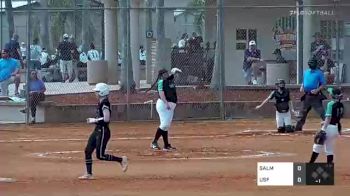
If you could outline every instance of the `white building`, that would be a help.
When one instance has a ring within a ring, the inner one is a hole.
[[[277,22],[285,26],[291,25],[296,29],[296,24],[291,17],[295,12],[296,1],[292,0],[237,0],[233,1],[224,1],[225,11],[224,11],[225,51],[225,71],[226,85],[242,85],[244,82],[242,71],[242,64],[244,51],[237,48],[241,43],[247,43],[250,39],[247,32],[247,36],[238,36],[236,32],[249,31],[256,33],[256,40],[258,48],[262,50],[262,58],[266,60],[270,60],[274,59],[272,52],[278,47],[273,39],[273,30]],[[304,0],[304,5],[331,5],[328,7],[313,7],[311,10],[314,12],[305,12],[304,16],[304,27],[303,31],[304,43],[303,42],[304,66],[309,58],[310,44],[314,40],[313,36],[315,32],[320,32],[325,36],[329,38],[330,46],[332,41],[332,28],[335,23],[335,16],[339,17],[341,26],[345,29],[343,38],[340,47],[344,57],[340,61],[350,66],[350,33],[349,29],[350,19],[349,7],[341,7],[335,11],[331,0]],[[216,17],[206,17],[207,22],[206,33],[211,33],[215,29],[216,21]],[[350,69],[346,69],[345,82],[350,82]],[[305,8],[305,11],[307,11],[311,8]],[[296,54],[294,54],[294,60],[296,60]],[[347,3],[341,0],[340,3]],[[211,4],[215,6],[215,1]],[[335,46],[331,49],[335,50]]]
[[[225,63],[226,86],[245,84],[243,77],[242,70],[243,53],[247,43],[251,39],[256,39],[258,47],[262,52],[262,58],[266,60],[274,60],[272,52],[279,46],[274,39],[274,34],[276,27],[281,27],[285,30],[289,27],[292,33],[296,33],[297,28],[295,16],[296,8],[296,0],[226,0],[224,3],[225,11],[224,9]],[[323,5],[319,7],[305,7],[303,18],[303,52],[304,70],[307,66],[306,63],[309,58],[311,43],[314,41],[313,36],[315,32],[321,32],[328,40],[335,51],[332,41],[334,37],[334,27],[336,15],[339,18],[343,31],[340,48],[342,53],[340,62],[345,64],[350,65],[350,35],[349,31],[350,17],[347,6],[340,7],[334,11],[333,0],[304,0],[304,5]],[[174,0],[165,0],[165,7],[171,7],[175,9],[166,9],[165,20],[165,36],[175,42],[183,28],[179,28],[174,21],[174,10],[188,5],[192,0],[172,1]],[[137,51],[137,46],[141,44],[145,43],[145,21],[142,13],[136,14],[137,9],[133,9],[131,15],[131,23],[140,25],[131,25],[131,34],[138,33],[138,40],[132,40],[132,50]],[[216,9],[208,9],[205,18],[205,31],[203,37],[208,41],[216,41]],[[296,60],[296,51],[283,52],[288,55],[289,60]],[[133,6],[143,6],[143,0],[132,0]],[[345,82],[350,82],[350,69],[346,69]],[[214,0],[209,0],[208,6],[215,7],[217,2]],[[153,14],[153,30],[155,34],[155,17]],[[345,0],[340,0],[340,3],[346,3]],[[106,20],[104,24],[110,24]],[[108,42],[104,45],[108,48]],[[106,28],[105,31],[112,31]],[[112,0],[103,0],[105,2]],[[327,8],[324,5],[329,5]]]

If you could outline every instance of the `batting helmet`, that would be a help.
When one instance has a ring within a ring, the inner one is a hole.
[[[108,85],[104,83],[98,83],[93,90],[94,91],[98,93],[98,95],[102,97],[105,96],[109,95],[109,92],[110,90]]]

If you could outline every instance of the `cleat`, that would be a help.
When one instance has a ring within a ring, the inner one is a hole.
[[[122,168],[122,171],[125,172],[128,170],[128,158],[126,156],[122,156],[122,162],[120,163]]]
[[[163,148],[163,151],[170,152],[171,151],[175,151],[176,149],[177,148],[173,147],[169,144],[169,145]]]
[[[95,179],[92,174],[85,174],[81,176],[77,179],[84,180],[94,180]]]
[[[295,128],[294,132],[295,131],[296,132],[302,132],[303,131],[302,128],[298,127],[300,128]]]
[[[159,143],[153,142],[151,144],[151,148],[154,150],[160,150],[161,149],[158,144]]]

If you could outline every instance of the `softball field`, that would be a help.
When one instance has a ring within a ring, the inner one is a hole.
[[[322,196],[344,196],[350,193],[350,135],[347,131],[350,127],[350,123],[344,120],[344,133],[337,141],[335,153],[335,186],[258,187],[256,182],[257,162],[308,162],[312,148],[314,132],[320,128],[320,119],[315,119],[307,121],[304,132],[291,134],[277,134],[275,130],[275,121],[270,119],[252,121],[248,120],[214,121],[174,122],[170,134],[170,143],[177,148],[176,152],[155,152],[150,149],[150,143],[154,135],[158,122],[123,122],[111,124],[111,140],[107,148],[108,152],[117,155],[127,155],[129,159],[129,169],[127,173],[122,173],[119,164],[94,160],[93,170],[96,180],[82,181],[76,178],[85,172],[84,157],[84,147],[94,126],[83,124],[47,124],[30,126],[20,125],[0,125],[0,178],[10,178],[16,182],[0,182],[0,196],[97,196],[101,195],[118,196],[140,195],[145,196],[197,196],[201,195],[210,196],[216,195],[263,196],[286,196],[290,195],[307,196],[313,195]],[[325,157],[322,153],[318,161],[325,161]],[[160,145],[164,144],[160,138]]]

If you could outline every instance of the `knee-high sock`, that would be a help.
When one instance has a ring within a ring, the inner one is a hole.
[[[327,163],[329,164],[333,163],[333,155],[327,155]]]
[[[159,139],[161,135],[162,137],[162,134],[163,130],[159,128],[158,128],[155,135],[153,142],[154,143],[156,143]]]
[[[309,163],[314,163],[316,160],[319,154],[320,153],[313,152]]]
[[[168,131],[162,131],[162,134],[164,143],[164,147],[168,147],[169,146],[168,137]]]

